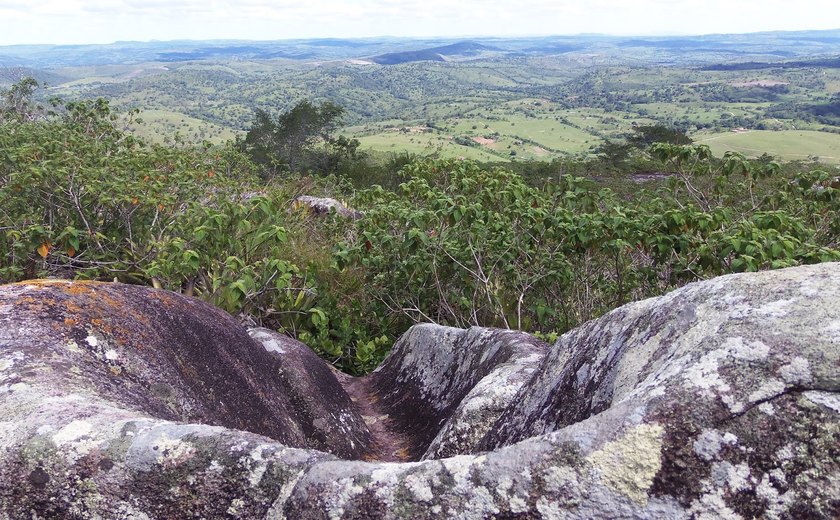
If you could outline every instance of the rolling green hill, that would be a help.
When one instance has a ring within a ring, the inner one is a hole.
[[[192,141],[222,141],[247,131],[258,108],[277,115],[304,99],[335,102],[345,108],[344,133],[360,140],[363,149],[409,152],[502,161],[539,160],[592,154],[607,140],[621,140],[635,125],[658,124],[679,128],[720,152],[730,148],[756,155],[767,153],[785,158],[834,160],[837,155],[835,133],[840,130],[836,109],[840,87],[840,31],[664,38],[625,38],[590,35],[571,37],[519,38],[485,38],[473,41],[434,39],[295,40],[272,42],[182,42],[122,43],[103,46],[19,46],[0,49],[0,86],[30,74],[50,85],[43,97],[58,96],[68,100],[107,97],[117,109],[141,109],[144,123],[134,127],[138,134],[160,142],[166,135]]]

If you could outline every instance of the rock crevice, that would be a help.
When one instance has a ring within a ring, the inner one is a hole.
[[[629,304],[562,336],[552,347],[519,332],[476,328],[464,330],[428,325],[415,326],[400,339],[380,369],[360,379],[338,373],[298,342],[266,329],[245,330],[226,314],[196,300],[149,288],[85,282],[39,281],[0,287],[0,482],[0,517],[173,518],[202,517],[285,518],[688,518],[697,517],[836,518],[840,509],[840,264],[825,264],[771,272],[728,276],[684,287],[662,297]]]

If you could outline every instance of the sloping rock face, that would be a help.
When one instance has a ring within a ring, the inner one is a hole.
[[[464,330],[432,325],[418,325],[409,330],[394,346],[388,358],[368,379],[379,408],[388,418],[390,429],[409,442],[404,447],[408,459],[439,458],[476,451],[479,442],[511,404],[520,389],[534,372],[547,351],[547,345],[522,332],[475,328]]]
[[[362,379],[335,373],[298,343],[261,328],[246,332],[224,314],[193,300],[159,291],[113,284],[31,283],[0,287],[0,517],[186,518],[190,517],[299,518],[830,518],[840,517],[840,264],[825,264],[764,273],[728,276],[685,287],[663,297],[630,304],[563,336],[551,348],[522,333],[484,329],[459,330],[423,324],[405,333],[378,371]]]

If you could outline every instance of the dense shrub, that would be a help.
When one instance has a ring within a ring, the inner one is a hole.
[[[655,295],[689,282],[726,273],[774,268],[838,259],[838,184],[825,172],[803,172],[792,180],[771,177],[778,174],[778,165],[755,163],[733,153],[716,160],[704,146],[660,145],[653,150],[674,172],[667,187],[655,193],[642,193],[628,201],[577,177],[565,176],[538,189],[527,184],[517,175],[502,169],[484,170],[472,163],[456,161],[419,162],[405,168],[403,174],[412,178],[395,193],[376,188],[364,192],[357,199],[367,213],[358,223],[358,233],[337,251],[343,265],[361,266],[368,288],[379,297],[378,314],[399,317],[400,329],[415,321],[432,321],[459,326],[479,325],[516,328],[545,333],[559,333],[628,301]]]
[[[672,175],[659,191],[618,195],[570,172],[587,172],[593,165],[551,164],[550,172],[528,171],[538,183],[503,168],[483,168],[472,162],[393,157],[382,169],[367,173],[359,166],[341,170],[352,178],[281,176],[267,183],[251,160],[234,146],[150,146],[121,131],[106,102],[55,104],[53,114],[24,100],[26,92],[16,91],[0,109],[0,283],[47,276],[109,280],[157,286],[203,298],[250,323],[277,329],[302,340],[339,368],[356,373],[368,372],[382,360],[393,341],[413,322],[430,321],[462,327],[474,325],[522,329],[552,337],[626,302],[658,294],[689,282],[731,272],[750,271],[840,259],[840,179],[824,170],[786,172],[770,160],[750,161],[735,153],[714,159],[706,146],[655,144],[648,155]],[[349,201],[365,215],[356,221],[310,215],[291,204],[299,194],[351,195],[356,185],[379,177],[392,189],[374,186],[357,193]]]

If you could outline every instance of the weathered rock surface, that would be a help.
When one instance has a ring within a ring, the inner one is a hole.
[[[352,219],[358,219],[362,217],[362,213],[347,206],[341,202],[335,199],[326,197],[316,197],[305,195],[297,197],[293,202],[294,207],[304,207],[316,215],[325,215],[334,211],[339,216]]]
[[[663,297],[630,304],[563,336],[551,348],[522,333],[483,329],[460,330],[428,325],[415,326],[401,338],[381,368],[363,379],[335,373],[299,343],[261,328],[245,332],[228,316],[200,302],[161,291],[114,284],[38,282],[0,287],[0,517],[184,518],[188,517],[299,518],[834,518],[840,516],[840,263],[723,277],[679,289]]]
[[[548,346],[536,339],[521,332],[476,328],[464,330],[432,325],[418,325],[407,331],[394,346],[390,355],[376,371],[367,377],[380,410],[387,415],[390,427],[409,443],[404,446],[408,458],[412,460],[443,457],[477,451],[478,443],[512,402],[518,391],[536,369],[547,351]]]

